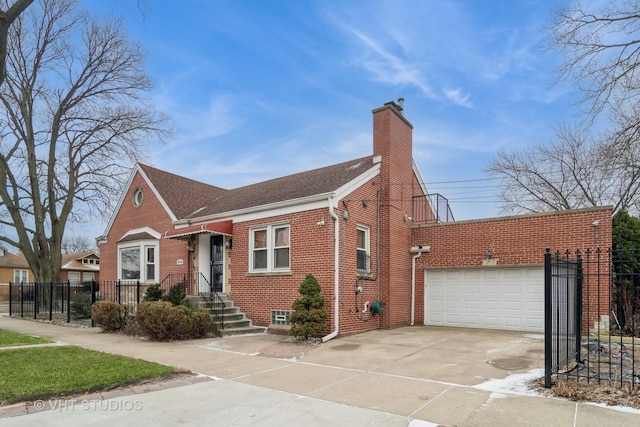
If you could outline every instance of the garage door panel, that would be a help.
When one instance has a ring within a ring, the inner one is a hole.
[[[482,304],[480,300],[472,299],[465,299],[464,301],[463,299],[464,307],[465,309],[469,311],[477,311],[481,310],[481,304]]]
[[[506,267],[504,268],[482,268],[439,270],[425,270],[425,324],[441,326],[458,326],[543,332],[544,298],[544,273],[542,267],[526,267],[518,268]]]
[[[487,294],[499,294],[501,293],[501,289],[500,286],[495,284],[489,283],[484,286],[485,292]]]

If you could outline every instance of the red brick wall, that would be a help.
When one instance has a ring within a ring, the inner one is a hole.
[[[479,220],[436,224],[415,225],[412,231],[412,245],[430,245],[431,251],[418,258],[416,265],[416,323],[424,323],[424,268],[433,268],[475,267],[482,266],[485,259],[487,250],[491,250],[497,266],[534,265],[543,265],[545,248],[549,247],[552,251],[581,250],[601,248],[606,249],[612,246],[612,207],[577,210]],[[608,307],[601,307],[599,314],[597,308],[597,289],[593,286],[588,295],[585,295],[585,312],[587,311],[586,304],[590,304],[591,322],[597,320],[598,315],[608,315]],[[608,301],[608,286],[600,289],[602,300]],[[593,225],[594,221],[599,221],[597,236]],[[406,259],[411,259],[411,254],[405,253]]]
[[[162,234],[174,227],[168,214],[140,174],[136,173],[131,185],[128,189],[123,202],[107,235],[107,243],[100,245],[100,279],[106,281],[118,280],[117,261],[117,243],[124,235],[129,230],[145,227],[149,227]],[[188,257],[193,255],[187,251],[187,242],[183,240],[166,239],[162,237],[159,241],[159,249],[158,260],[160,268],[158,282],[171,273],[187,274],[189,262]],[[143,192],[143,204],[139,207],[135,207],[132,202],[134,190],[139,187]],[[183,266],[176,265],[178,258],[183,260]]]
[[[385,311],[382,317],[383,321],[382,327],[387,328],[408,324],[410,320],[411,282],[411,260],[406,256],[411,242],[411,234],[412,196],[422,194],[413,173],[412,154],[412,126],[404,117],[394,104],[386,105],[373,111],[373,131],[374,155],[381,155],[382,159],[380,180],[381,184],[381,267],[380,271],[381,299],[384,304]]]
[[[271,310],[291,310],[292,303],[301,296],[297,290],[308,273],[313,274],[320,284],[329,316],[326,333],[332,332],[334,327],[334,278],[335,270],[334,241],[335,233],[334,222],[327,208],[293,214],[277,216],[266,219],[234,223],[234,244],[230,252],[231,260],[230,297],[256,325],[271,326]],[[338,301],[340,335],[380,328],[380,316],[372,316],[370,312],[362,313],[365,301],[372,302],[379,299],[381,290],[376,279],[376,196],[379,182],[375,178],[340,201],[335,212],[340,223],[338,238],[340,248],[338,274],[339,280]],[[249,232],[252,227],[272,224],[284,221],[290,224],[290,273],[249,273]],[[371,274],[366,278],[358,280],[356,258],[356,231],[359,224],[370,228]],[[355,290],[356,282],[362,286],[363,292],[356,297]],[[342,213],[345,209],[349,213],[348,219],[344,221]],[[363,200],[368,200],[368,205],[364,206]],[[318,225],[322,220],[325,225]]]
[[[61,282],[65,282],[69,280],[69,272],[72,271],[76,271],[80,273],[80,277],[83,282],[84,280],[84,275],[87,273],[91,273],[91,271],[75,270],[61,270],[58,276],[58,281]],[[98,271],[93,271],[95,281],[99,281],[100,279],[100,272]]]

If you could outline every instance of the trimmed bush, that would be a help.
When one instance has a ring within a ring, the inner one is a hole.
[[[180,305],[182,301],[186,295],[186,290],[185,292],[186,287],[184,283],[178,283],[170,287],[166,295],[162,297],[162,300],[169,302],[175,306]]]
[[[95,324],[101,327],[105,332],[112,332],[120,330],[126,327],[128,311],[126,306],[109,301],[96,301],[91,308],[91,317]]]
[[[291,308],[294,310],[291,314],[290,319],[291,327],[289,333],[290,336],[308,339],[312,337],[318,337],[326,329],[328,313],[324,305],[324,297],[320,296],[321,289],[320,285],[315,277],[311,274],[307,274],[306,278],[300,285],[299,292],[303,297],[294,301]]]
[[[196,338],[202,337],[212,330],[211,321],[207,312],[194,312],[186,306],[179,305],[175,306],[167,301],[160,301],[150,302],[146,301],[139,304],[136,316],[136,322],[141,332],[152,340],[163,341]]]
[[[161,288],[159,284],[151,284],[153,285],[149,285],[145,292],[144,296],[143,301],[158,301],[162,299],[163,298],[164,290],[162,289]]]
[[[70,304],[70,308],[71,314],[74,319],[87,319],[91,318],[91,293],[77,293],[72,295],[71,294]]]

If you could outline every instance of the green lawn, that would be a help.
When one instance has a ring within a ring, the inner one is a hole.
[[[49,343],[54,342],[51,340],[33,336],[30,336],[10,331],[0,329],[0,346],[6,346],[23,345],[34,344]]]
[[[138,380],[166,375],[175,371],[172,367],[130,358],[85,349],[73,346],[17,348],[0,350],[0,404],[46,397],[61,394],[94,390],[116,385],[128,383]]]

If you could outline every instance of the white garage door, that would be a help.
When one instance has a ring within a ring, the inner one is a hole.
[[[425,270],[425,325],[463,327],[544,332],[544,269],[540,267],[512,268],[483,268],[435,270]]]

